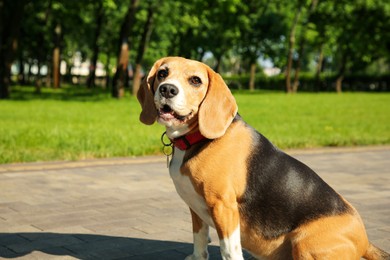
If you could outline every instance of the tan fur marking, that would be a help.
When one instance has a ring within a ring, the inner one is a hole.
[[[301,226],[293,232],[292,241],[293,253],[294,259],[359,259],[366,251],[369,245],[368,240],[363,223],[355,210],[352,214],[348,214],[337,216],[325,217]]]
[[[212,217],[215,223],[220,238],[225,238],[230,236],[237,227],[239,223],[239,216],[237,200],[241,197],[245,190],[246,186],[247,167],[246,162],[251,150],[251,145],[253,142],[250,131],[241,121],[232,125],[223,137],[215,140],[209,144],[198,154],[187,161],[181,168],[182,173],[189,176],[197,192],[204,197]]]
[[[229,89],[220,75],[207,67],[209,80],[209,85],[207,94],[199,108],[199,128],[201,132],[204,136],[208,138],[213,139],[221,137],[229,126],[236,114],[238,109],[236,102],[234,98]]]
[[[193,232],[196,233],[198,233],[202,227],[203,226],[202,221],[196,213],[190,208],[191,215],[192,219]]]
[[[142,110],[140,116],[140,121],[145,124],[149,125],[153,124],[156,120],[157,116],[156,108],[154,103],[152,90],[155,80],[156,72],[162,61],[162,59],[156,61],[151,69],[148,74],[142,82],[140,87],[137,93],[137,98],[141,106]]]
[[[243,247],[255,255],[263,257],[265,259],[359,259],[366,251],[368,247],[368,241],[363,223],[360,217],[354,208],[347,202],[351,209],[351,212],[343,215],[324,217],[303,225],[299,227],[290,233],[273,240],[268,240],[263,237],[260,232],[250,228],[250,226],[241,220],[241,241]]]
[[[249,251],[254,255],[266,259],[280,259],[287,260],[292,259],[291,252],[291,243],[287,236],[282,236],[276,239],[270,240],[264,238],[261,234],[259,230],[251,229],[249,223],[245,223],[241,218],[241,241],[242,247]]]

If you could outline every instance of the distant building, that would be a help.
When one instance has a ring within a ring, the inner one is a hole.
[[[263,71],[265,75],[270,76],[275,76],[280,74],[281,73],[281,69],[279,68],[274,67],[270,67],[268,68],[264,68]]]

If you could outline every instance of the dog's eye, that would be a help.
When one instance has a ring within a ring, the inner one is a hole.
[[[157,75],[158,79],[165,79],[168,75],[168,71],[167,69],[163,69],[159,71],[158,71]]]
[[[189,78],[190,85],[191,84],[195,86],[198,86],[202,84],[202,82],[200,78],[196,76],[193,76]]]

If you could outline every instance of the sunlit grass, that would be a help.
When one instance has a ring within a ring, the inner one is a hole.
[[[156,128],[142,128],[137,119],[138,109],[134,99],[127,100],[108,100],[97,102],[85,102],[41,100],[9,102],[1,102],[0,129],[0,146],[1,162],[56,160],[69,160],[90,158],[149,154],[159,152],[159,138],[155,135]]]
[[[142,125],[138,120],[140,109],[135,97],[128,95],[121,100],[111,99],[109,93],[98,91],[89,91],[84,89],[74,90],[64,89],[57,92],[43,89],[44,93],[36,96],[30,88],[26,89],[17,88],[11,100],[0,102],[0,163],[63,160],[127,156],[135,156],[160,153],[160,137],[165,128],[159,125],[149,126]],[[349,93],[338,94],[313,94],[301,93],[294,95],[287,95],[283,93],[265,93],[261,92],[256,94],[242,93],[235,94],[239,107],[239,112],[244,119],[281,148],[301,148],[331,146],[377,145],[390,143],[390,94]]]
[[[386,144],[390,143],[390,94],[346,93],[340,95],[332,93],[310,94],[304,93],[294,95],[278,94],[236,95],[242,116],[253,126],[281,148],[302,148],[332,146],[345,146],[368,145]]]

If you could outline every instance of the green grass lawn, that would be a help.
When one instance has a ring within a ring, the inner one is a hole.
[[[160,137],[164,129],[161,125],[148,126],[142,125],[138,120],[140,108],[135,97],[127,96],[121,100],[111,99],[108,93],[81,89],[66,88],[56,91],[44,89],[41,95],[32,94],[33,89],[16,87],[11,100],[0,101],[0,163],[63,160],[76,160],[80,159],[125,156],[135,156],[161,153]],[[294,95],[287,95],[283,93],[261,92],[253,93],[241,92],[235,94],[239,107],[239,112],[244,119],[281,148],[302,148],[332,146],[378,145],[390,143],[390,94],[356,93],[344,93],[340,95],[332,93],[313,94],[301,93]]]

